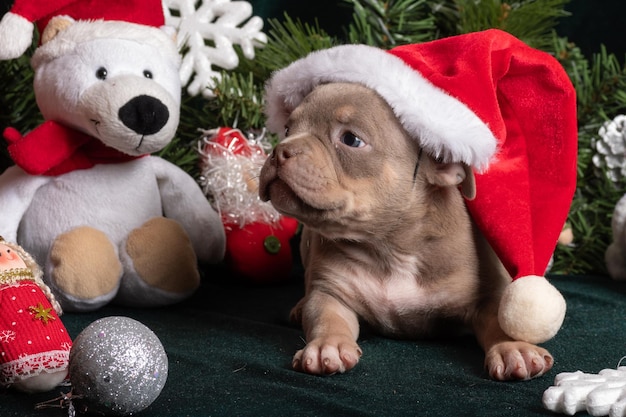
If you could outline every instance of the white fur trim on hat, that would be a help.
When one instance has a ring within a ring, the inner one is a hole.
[[[0,50],[0,60],[14,59],[22,55],[32,43],[33,37],[34,24],[23,17],[13,13],[9,12],[4,15],[0,21],[0,37],[1,41]]]
[[[407,65],[401,59],[378,48],[364,45],[343,45],[314,52],[274,74],[266,86],[266,109],[268,130],[281,133],[290,114],[317,85],[335,82],[349,82],[361,84],[374,90],[386,100],[408,133],[417,139],[430,154],[448,161],[463,162],[481,171],[485,169],[496,152],[498,141],[485,123],[463,103],[431,83],[418,72]]]
[[[180,65],[181,58],[173,38],[164,30],[150,26],[121,21],[89,20],[74,20],[66,15],[61,18],[70,19],[73,23],[64,29],[50,41],[37,48],[30,63],[35,69],[40,65],[61,56],[71,53],[79,44],[96,39],[113,39],[128,40],[142,44],[150,45],[178,66]]]

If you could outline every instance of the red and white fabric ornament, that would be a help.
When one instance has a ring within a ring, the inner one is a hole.
[[[274,74],[267,86],[266,96],[269,131],[281,132],[291,111],[319,84],[338,82],[359,83],[373,89],[388,102],[408,133],[416,139],[425,151],[448,162],[462,162],[473,167],[476,173],[476,199],[466,202],[471,215],[513,278],[501,301],[499,319],[502,328],[511,338],[537,343],[550,339],[560,329],[566,309],[564,297],[543,276],[568,214],[576,183],[577,127],[575,90],[561,65],[551,55],[532,48],[506,32],[492,29],[419,44],[399,46],[388,51],[364,45],[343,45],[315,52]]]
[[[59,317],[62,312],[52,293],[42,280],[43,273],[32,257],[18,244],[6,242],[0,236],[0,386],[5,387],[13,386],[23,391],[31,392],[46,391],[53,388],[66,378],[69,361],[69,354],[72,343],[70,336]]]

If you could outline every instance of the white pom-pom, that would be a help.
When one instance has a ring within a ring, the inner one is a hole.
[[[14,59],[20,57],[28,48],[32,44],[34,27],[33,23],[19,15],[9,12],[4,15],[0,22],[0,51],[0,60]]]
[[[500,303],[498,317],[500,326],[505,333],[513,339],[536,344],[544,342],[552,338],[559,330],[564,320],[566,309],[566,303],[560,292],[543,277],[539,276],[525,276],[515,280],[506,288]]]

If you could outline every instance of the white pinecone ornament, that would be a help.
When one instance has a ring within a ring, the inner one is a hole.
[[[597,153],[593,157],[593,163],[597,168],[605,170],[607,175],[612,182],[617,183],[626,177],[626,115],[618,115],[611,121],[605,122],[598,132],[599,137],[593,143]]]

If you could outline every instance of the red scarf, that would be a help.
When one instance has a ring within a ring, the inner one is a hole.
[[[76,170],[92,168],[95,164],[103,164],[125,162],[142,157],[128,155],[105,145],[99,140],[86,134],[53,121],[46,121],[23,137],[15,128],[6,128],[3,135],[9,144],[8,149],[10,155],[14,162],[26,172],[32,175],[56,176]]]

